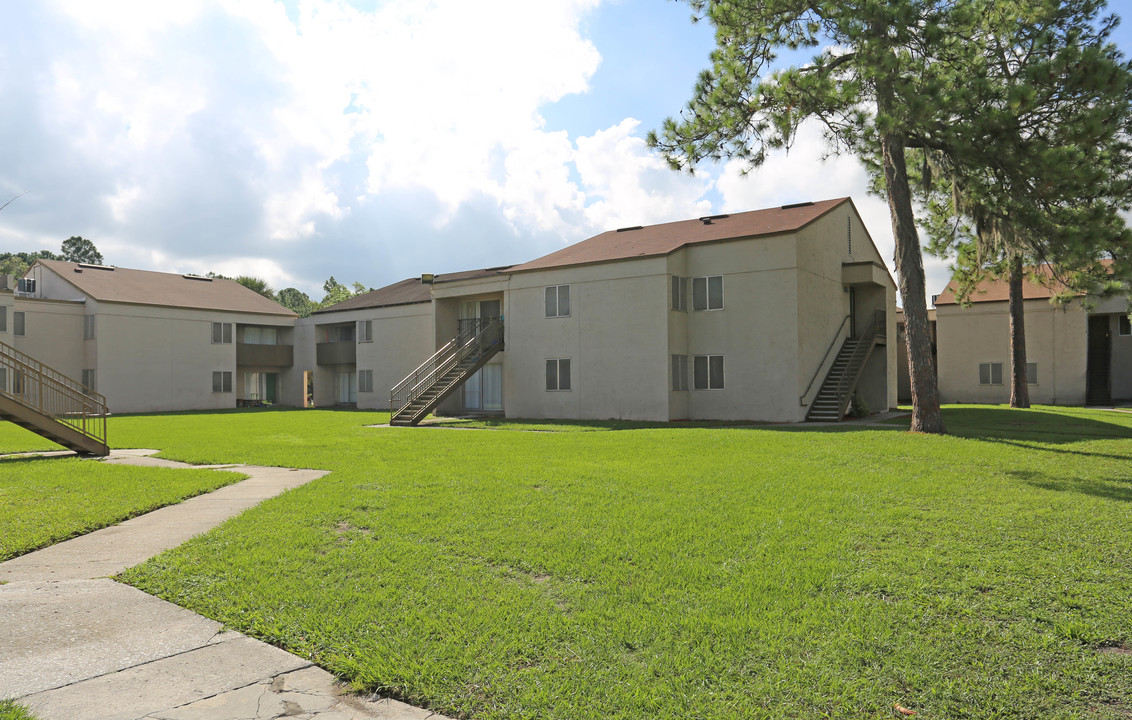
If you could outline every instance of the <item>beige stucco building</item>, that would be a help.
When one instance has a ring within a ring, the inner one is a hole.
[[[0,339],[105,396],[111,413],[232,408],[239,402],[284,401],[288,384],[295,384],[294,398],[301,397],[293,373],[294,314],[233,281],[40,259],[13,291],[0,293],[0,306],[7,307],[7,331],[0,331]]]
[[[1068,405],[1101,404],[1132,400],[1132,330],[1129,326],[1127,297],[1107,298],[1087,308],[1080,297],[1065,303],[1051,303],[1051,297],[1061,288],[1054,281],[1039,285],[1028,282],[1024,284],[1024,317],[1026,338],[1028,389],[1031,403]],[[1010,344],[1007,282],[1003,280],[988,280],[978,286],[966,308],[957,301],[954,281],[937,297],[938,371],[941,398],[944,402],[1003,403],[1010,401]],[[1039,271],[1049,279],[1048,267]]]
[[[302,319],[233,281],[54,261],[37,261],[16,292],[0,292],[0,339],[105,395],[112,413],[231,408],[242,404],[391,408],[390,388],[463,331],[502,324],[502,341],[437,402],[440,413],[493,413],[512,417],[602,419],[801,421],[815,409],[839,353],[865,332],[870,339],[851,389],[875,412],[896,404],[895,316],[895,286],[851,200],[844,198],[607,232],[521,265],[409,279],[352,298]]]
[[[702,419],[794,422],[804,420],[841,345],[879,315],[882,336],[895,337],[895,287],[851,200],[841,199],[608,232],[533,261],[432,284],[435,347],[441,347],[458,333],[462,321],[503,316],[504,348],[438,407],[439,413],[494,412],[510,417],[661,420]],[[855,389],[874,412],[896,405],[895,344],[885,342],[870,358]]]

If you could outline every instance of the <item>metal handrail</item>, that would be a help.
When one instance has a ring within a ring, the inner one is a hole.
[[[822,373],[821,372],[830,356],[830,354],[834,347],[838,346],[838,341],[845,326],[850,321],[850,315],[847,314],[838,328],[832,340],[808,385],[806,389],[799,398],[801,407],[809,404],[804,400],[810,392],[816,380]]]
[[[68,426],[83,435],[105,445],[107,405],[104,396],[88,389],[78,382],[1,342],[0,343],[0,365],[8,376],[0,386],[0,393],[43,415]]]
[[[846,370],[839,379],[836,389],[836,394],[838,398],[839,417],[843,415],[848,404],[848,391],[856,383],[857,377],[854,368],[858,368],[863,359],[870,351],[878,336],[886,336],[886,330],[878,333],[878,327],[884,327],[885,311],[878,309],[873,311],[873,316],[860,334],[849,360]]]
[[[464,330],[400,382],[391,390],[390,401],[391,416],[395,417],[410,404],[417,399],[441,377],[475,351],[486,349],[502,341],[503,318],[487,318],[468,323]]]

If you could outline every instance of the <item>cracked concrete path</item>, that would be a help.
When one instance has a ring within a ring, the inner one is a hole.
[[[248,474],[246,480],[104,529],[0,564],[0,636],[0,698],[14,698],[43,720],[269,720],[285,717],[306,720],[443,720],[441,716],[388,699],[368,700],[349,694],[329,673],[290,653],[221,627],[218,623],[107,577],[171,548],[270,497],[327,474],[323,471],[238,465],[206,466]],[[150,457],[156,450],[116,451],[103,462],[169,467],[198,467]]]

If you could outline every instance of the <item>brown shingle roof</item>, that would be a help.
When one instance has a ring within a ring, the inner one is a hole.
[[[294,313],[278,304],[231,280],[219,279],[195,279],[176,274],[121,268],[98,268],[65,261],[39,260],[36,262],[58,275],[89,297],[99,301],[275,315],[293,317]]]
[[[849,197],[828,200],[785,206],[721,216],[711,216],[710,222],[698,219],[606,232],[532,261],[511,267],[507,272],[520,272],[669,254],[689,244],[762,236],[796,231],[843,203],[850,202]]]
[[[387,307],[431,302],[431,294],[430,285],[422,282],[420,278],[409,278],[390,285],[355,296],[334,305],[315,311],[316,314],[371,308]],[[434,275],[433,284],[497,276],[509,267],[500,267]]]
[[[1059,280],[1054,277],[1049,265],[1042,265],[1036,268],[1026,268],[1027,279],[1023,283],[1023,299],[1048,299],[1066,290],[1066,286]],[[1007,278],[985,278],[977,284],[975,289],[968,298],[968,302],[1004,302],[1009,300],[1009,283]],[[943,291],[936,297],[935,306],[959,304],[956,294],[958,284],[954,276]],[[1029,279],[1030,274],[1037,274],[1041,279],[1041,284],[1036,284]]]

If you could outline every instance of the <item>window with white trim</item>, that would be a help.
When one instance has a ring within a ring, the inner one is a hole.
[[[694,311],[716,310],[724,308],[723,293],[723,275],[692,278],[692,305]]]
[[[724,389],[724,355],[698,355],[693,357],[693,390]]]
[[[688,278],[673,275],[671,279],[672,283],[671,292],[672,296],[671,309],[675,311],[687,312],[688,308]]]
[[[979,381],[980,385],[1002,385],[1002,372],[1003,364],[1000,362],[979,363]]]
[[[358,373],[357,392],[368,393],[373,393],[373,370],[359,370]]]
[[[362,343],[367,343],[372,342],[372,320],[358,320],[356,323],[356,332],[357,342]]]
[[[672,391],[684,391],[688,390],[688,355],[672,355]]]
[[[212,393],[232,393],[232,371],[214,371],[212,374]]]
[[[1118,336],[1132,336],[1132,322],[1128,315],[1120,315],[1118,319]]]
[[[571,378],[570,359],[566,358],[550,359],[546,360],[546,391],[567,391],[571,390]]]
[[[82,385],[89,391],[96,392],[96,375],[94,369],[82,369],[81,381]]]
[[[545,309],[546,317],[550,318],[555,317],[567,317],[571,315],[570,300],[570,285],[558,285],[545,287]]]
[[[95,315],[86,315],[84,318],[84,340],[94,339],[95,335]]]
[[[212,322],[212,344],[232,344],[232,323]]]
[[[26,327],[25,324],[25,313],[21,311],[13,312],[13,334],[16,336],[25,336]]]

